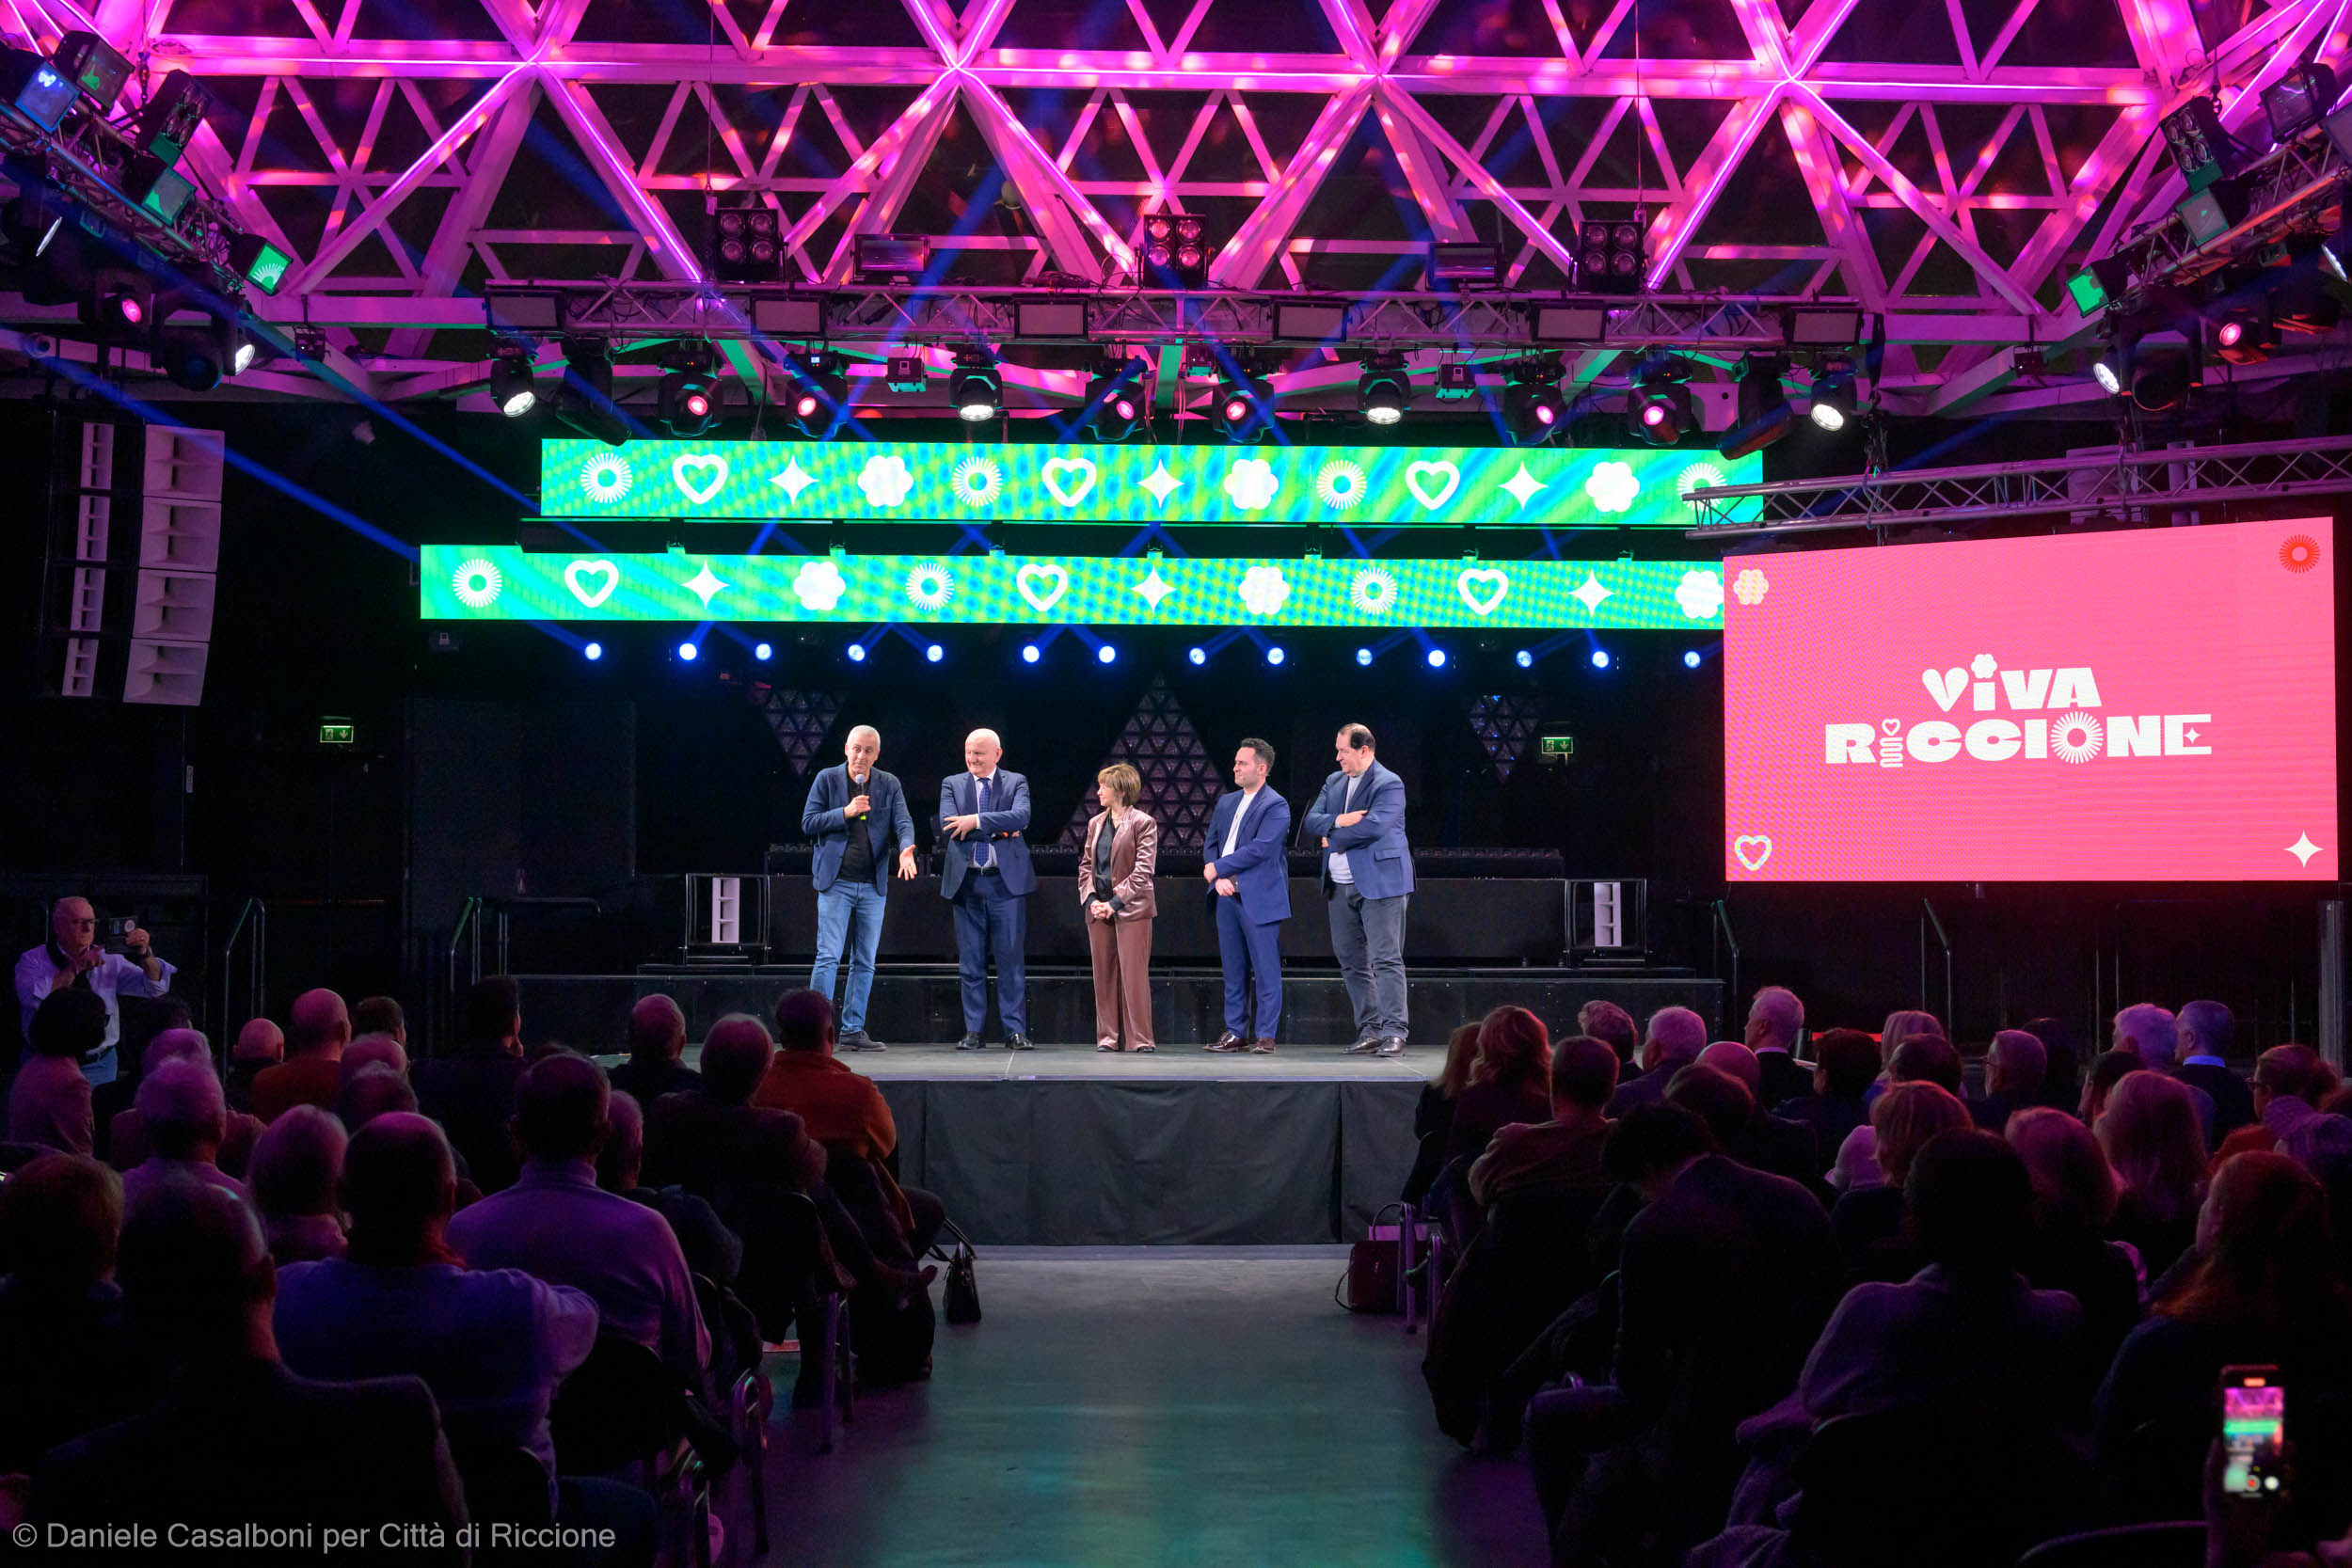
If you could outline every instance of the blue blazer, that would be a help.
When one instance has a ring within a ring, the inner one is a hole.
[[[811,871],[814,890],[820,893],[835,884],[853,826],[844,815],[847,803],[859,790],[850,783],[845,763],[823,769],[815,778],[805,805],[802,823],[803,833],[816,842]],[[874,768],[863,792],[870,796],[871,811],[862,825],[868,835],[874,887],[885,895],[898,850],[915,847],[914,824],[900,782],[892,773]]]
[[[1292,813],[1283,798],[1269,787],[1262,787],[1248,810],[1232,855],[1221,853],[1235,816],[1246,797],[1240,790],[1225,794],[1216,803],[1203,847],[1204,863],[1215,863],[1220,876],[1233,880],[1243,917],[1252,925],[1275,924],[1291,917],[1286,860]]]
[[[941,781],[939,812],[934,821],[945,854],[940,884],[943,896],[954,898],[970,865],[970,846],[982,834],[989,839],[1007,891],[1021,896],[1035,892],[1036,880],[1027,846],[1022,835],[1030,823],[1031,806],[1026,777],[999,768],[993,776],[992,796],[995,808],[980,816],[978,833],[960,839],[947,834],[943,824],[947,816],[974,814],[977,804],[977,781],[967,769]]]
[[[1329,873],[1330,852],[1345,852],[1355,885],[1363,897],[1387,897],[1409,894],[1415,889],[1413,867],[1406,833],[1406,791],[1400,778],[1375,761],[1357,784],[1356,808],[1368,813],[1362,821],[1345,829],[1334,826],[1336,817],[1344,812],[1350,780],[1342,770],[1330,773],[1302,828],[1314,840],[1329,839],[1323,860],[1322,879],[1327,891],[1332,884]]]

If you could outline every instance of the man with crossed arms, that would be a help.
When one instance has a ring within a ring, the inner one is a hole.
[[[1354,1013],[1359,1038],[1344,1050],[1356,1054],[1396,1056],[1403,1051],[1406,1035],[1406,978],[1402,954],[1406,910],[1415,881],[1406,830],[1406,797],[1402,779],[1377,763],[1374,734],[1362,724],[1349,724],[1339,731],[1334,747],[1338,769],[1327,778],[1303,827],[1324,845],[1323,882],[1332,940]]]

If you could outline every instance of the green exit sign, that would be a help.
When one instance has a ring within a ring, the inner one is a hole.
[[[1546,736],[1539,737],[1539,751],[1541,755],[1547,757],[1565,757],[1574,754],[1573,736]]]
[[[320,721],[318,736],[321,746],[350,746],[356,744],[356,724],[350,720],[330,718]]]

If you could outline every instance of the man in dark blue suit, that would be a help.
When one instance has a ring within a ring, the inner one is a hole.
[[[1233,777],[1238,789],[1216,801],[1204,845],[1204,879],[1211,886],[1225,987],[1225,1032],[1203,1049],[1218,1053],[1273,1053],[1280,1013],[1279,925],[1290,917],[1286,854],[1292,816],[1285,800],[1265,784],[1277,753],[1264,739],[1244,738],[1234,759]]]
[[[938,824],[946,838],[940,892],[953,903],[965,1032],[958,1050],[980,1050],[988,1000],[987,971],[992,950],[996,963],[998,1013],[1009,1051],[1031,1050],[1025,1032],[1025,899],[1037,884],[1024,833],[1030,821],[1031,806],[1026,778],[998,768],[1003,749],[994,731],[983,728],[971,733],[964,743],[965,771],[942,781]]]
[[[1401,1053],[1406,1036],[1406,978],[1402,955],[1406,909],[1415,881],[1406,832],[1406,799],[1402,779],[1377,763],[1373,732],[1358,723],[1341,729],[1334,747],[1338,769],[1327,778],[1303,827],[1325,849],[1322,881],[1334,947],[1353,1008],[1358,1038],[1346,1049],[1350,1053],[1392,1056]]]
[[[809,987],[831,999],[845,947],[849,942],[850,976],[840,1017],[839,1047],[852,1051],[886,1049],[864,1028],[885,906],[889,873],[894,852],[899,879],[913,879],[916,874],[913,820],[898,779],[875,766],[881,746],[877,729],[861,724],[851,729],[845,743],[845,764],[819,771],[803,808],[803,832],[815,842],[811,879],[819,902],[817,956]]]

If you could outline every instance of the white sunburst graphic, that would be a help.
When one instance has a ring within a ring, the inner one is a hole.
[[[977,454],[965,458],[957,465],[952,473],[952,483],[958,499],[967,505],[980,507],[991,505],[1001,492],[1003,482],[1002,468],[995,461]]]
[[[1334,459],[1322,466],[1313,482],[1314,494],[1323,504],[1343,511],[1352,510],[1362,500],[1366,492],[1365,474],[1360,466],[1345,459]]]
[[[2049,733],[2049,748],[2052,755],[2068,764],[2080,765],[2099,755],[2103,748],[2104,725],[2096,716],[2075,709],[2052,721]]]
[[[1385,615],[1394,608],[1399,587],[1393,576],[1384,569],[1374,567],[1360,570],[1354,575],[1349,586],[1350,604],[1358,613],[1371,616]]]
[[[943,563],[926,561],[912,569],[905,579],[906,595],[912,605],[928,613],[935,613],[944,609],[953,597],[955,590],[954,579]]]
[[[502,575],[493,562],[478,557],[464,561],[453,574],[452,587],[454,596],[466,607],[476,610],[486,608],[497,599],[502,588]]]
[[[1686,499],[1695,490],[1723,486],[1728,483],[1728,478],[1723,469],[1711,462],[1700,461],[1689,465],[1680,471],[1675,483],[1677,497]]]
[[[602,504],[616,502],[628,494],[633,483],[633,473],[627,461],[614,452],[600,452],[586,459],[580,471],[580,483],[584,495],[593,501]]]

